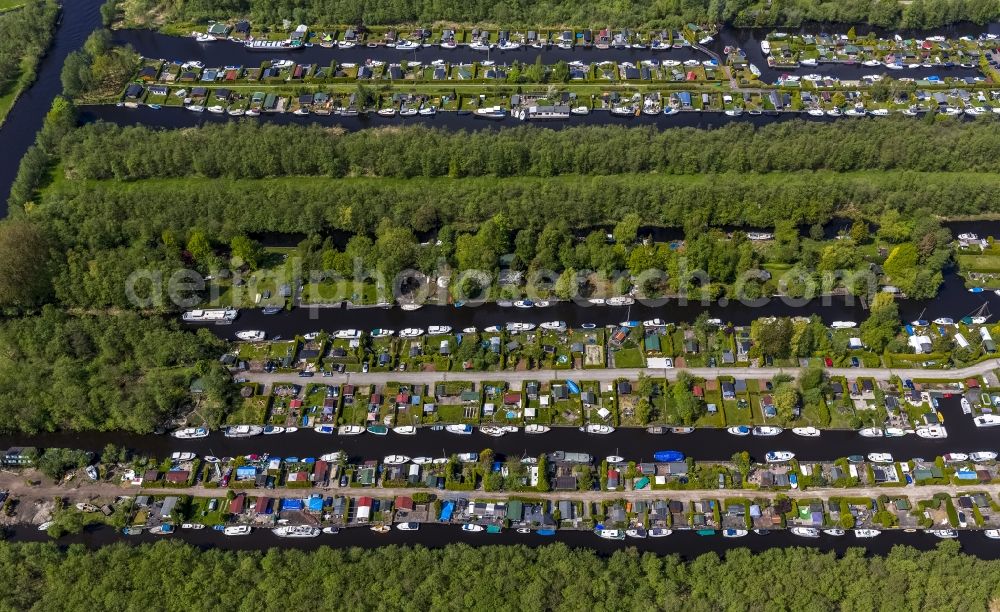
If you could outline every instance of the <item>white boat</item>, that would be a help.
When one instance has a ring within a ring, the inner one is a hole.
[[[992,539],[1000,539],[1000,529],[988,529],[983,532],[986,537]]]
[[[180,439],[190,439],[203,438],[209,436],[209,430],[204,427],[196,427],[192,428],[186,428],[174,431],[170,436]]]
[[[517,333],[522,332],[526,332],[534,330],[536,326],[535,324],[520,322],[516,322],[512,323],[508,323],[506,326],[506,329],[511,332]]]
[[[419,328],[406,328],[401,330],[399,334],[400,338],[414,338],[423,335],[424,330]]]
[[[580,430],[590,434],[595,434],[604,435],[612,433],[616,430],[614,427],[608,425],[598,424],[589,424],[585,427],[581,427]]]
[[[467,328],[463,328],[462,332],[466,334],[474,334],[478,331],[476,327],[465,327]]]
[[[523,464],[528,465],[537,465],[538,461],[538,457],[524,457],[519,461]]]
[[[434,459],[430,457],[423,456],[417,457],[412,459],[411,462],[417,465],[427,465],[433,463]]]
[[[963,396],[960,401],[961,409],[962,407],[963,414],[971,414],[972,411],[970,402]]]
[[[624,463],[624,458],[620,456],[616,455],[610,455],[605,458],[605,461],[610,464]]]
[[[210,323],[227,323],[235,320],[238,315],[238,309],[226,308],[228,309],[196,309],[184,312],[181,317],[184,322],[201,323],[205,322]]]
[[[747,536],[749,532],[745,529],[726,529],[722,531],[723,537],[728,538],[738,538]]]
[[[335,535],[339,533],[339,527],[333,526],[327,526],[322,529],[322,533],[329,535]]]
[[[337,452],[327,453],[320,456],[320,460],[330,463],[337,463],[344,454],[338,450]]]
[[[334,337],[340,339],[356,340],[361,338],[361,331],[356,329],[345,329],[343,330],[339,330],[335,332]]]
[[[578,106],[572,108],[570,112],[575,115],[588,115],[590,111],[589,107],[585,106]]]
[[[612,297],[605,300],[605,303],[609,306],[626,306],[634,304],[634,298],[627,296],[619,296],[617,297]]]
[[[355,425],[346,425],[344,426],[340,426],[337,430],[337,435],[358,435],[363,433],[367,430],[363,426]]]
[[[734,426],[727,428],[727,432],[732,435],[741,436],[745,436],[750,435],[751,431],[750,427],[743,425],[738,426]]]
[[[667,528],[656,527],[648,530],[648,537],[655,538],[666,537],[672,534],[672,530]]]
[[[391,336],[395,333],[394,330],[379,328],[371,330],[370,335],[373,339],[378,338],[383,338]]]
[[[479,429],[480,433],[493,437],[500,437],[506,434],[506,431],[502,427],[496,426],[488,426],[481,426]]]
[[[828,529],[823,529],[822,533],[829,536],[838,537],[845,535],[845,530],[840,528],[832,528]]]
[[[975,462],[979,462],[992,461],[996,459],[998,455],[996,452],[988,451],[977,451],[969,454],[969,459]]]
[[[492,107],[488,107],[476,109],[474,116],[479,118],[492,119],[502,119],[506,116],[506,112],[504,108],[500,106],[494,106]]]
[[[222,106],[218,105],[214,105],[206,108],[207,111],[214,114],[220,114],[224,113],[226,109]]]
[[[462,531],[469,532],[480,532],[484,531],[484,527],[480,525],[469,523],[462,525]]]
[[[856,322],[850,321],[834,321],[831,325],[831,329],[848,329],[856,327]]]
[[[437,112],[437,108],[433,106],[429,106],[427,107],[423,107],[418,110],[418,114],[422,116],[434,116]]]
[[[546,330],[555,331],[564,331],[568,328],[564,321],[550,321],[541,323],[539,327]]]
[[[892,455],[888,453],[871,453],[867,455],[868,460],[874,463],[881,463],[885,464],[892,463],[893,459]]]
[[[281,426],[276,426],[268,425],[263,428],[263,435],[275,435],[285,433],[286,428]]]
[[[395,108],[382,108],[377,111],[377,115],[387,117],[391,117],[395,116],[397,112]]]
[[[648,532],[642,527],[634,527],[625,530],[625,535],[630,538],[643,539],[647,538]]]
[[[882,428],[874,427],[860,429],[859,433],[862,437],[873,438],[879,438],[884,436],[884,432]]]
[[[239,339],[245,341],[263,341],[266,337],[266,332],[259,330],[245,330],[237,333],[236,336]]]
[[[885,437],[901,437],[906,435],[907,431],[901,428],[895,427],[889,427],[885,429]]]
[[[415,531],[420,529],[420,523],[416,522],[403,522],[396,525],[397,530],[404,531]]]
[[[417,428],[414,426],[400,426],[392,428],[392,431],[397,434],[402,435],[415,435],[417,432]]]
[[[763,40],[760,44],[761,50],[764,55],[769,55],[771,50],[770,44],[768,40]]]
[[[205,525],[200,523],[182,523],[181,526],[182,529],[193,530],[200,530],[205,528]]]
[[[235,425],[225,429],[224,436],[230,438],[241,438],[257,436],[263,434],[263,427],[255,425]]]
[[[307,525],[284,525],[272,529],[272,533],[278,537],[289,538],[310,538],[317,537],[323,532],[319,528]]]
[[[947,453],[941,458],[947,463],[953,463],[964,462],[969,460],[969,455],[965,453]]]
[[[765,458],[768,463],[780,463],[792,460],[795,456],[795,454],[789,451],[771,451],[765,454]]]
[[[933,323],[940,325],[954,325],[953,319],[946,317],[940,317],[933,320]]]
[[[958,537],[958,533],[957,530],[951,529],[932,529],[930,530],[926,530],[926,533],[942,539],[953,539]]]
[[[313,427],[313,431],[320,434],[327,435],[331,435],[337,432],[337,427],[332,424],[320,424]]]
[[[872,538],[880,535],[882,531],[875,529],[855,529],[853,530],[855,538]]]
[[[450,333],[452,328],[450,326],[436,325],[432,325],[427,328],[428,335],[444,335]]]
[[[817,538],[820,536],[820,532],[818,529],[809,527],[794,527],[789,530],[794,535],[809,538]]]
[[[602,539],[613,540],[624,540],[626,536],[624,531],[619,529],[595,529],[595,534]]]
[[[222,460],[215,456],[211,455],[207,455],[202,459],[207,463],[212,464],[216,464],[222,462],[220,461]]]
[[[991,427],[1000,425],[1000,415],[989,414],[974,417],[973,422],[978,427]]]
[[[252,531],[252,527],[245,525],[237,525],[233,526],[228,526],[223,529],[223,534],[226,536],[236,536],[249,535]]]
[[[465,424],[451,424],[445,426],[445,432],[461,435],[471,435],[473,429],[471,425]]]
[[[408,456],[400,455],[391,455],[384,457],[383,462],[386,465],[401,465],[409,462],[410,458]]]
[[[948,437],[947,431],[945,427],[940,425],[929,425],[916,428],[915,432],[918,437],[929,439],[942,439]]]
[[[171,461],[188,461],[193,460],[196,456],[196,454],[192,452],[173,452],[171,455]]]
[[[821,435],[821,433],[819,429],[809,426],[811,427],[800,427],[792,428],[792,432],[793,434],[805,437],[817,437]]]
[[[205,107],[202,105],[190,105],[185,107],[188,110],[192,112],[201,113],[205,111]]]
[[[813,67],[818,65],[817,59],[811,58],[807,58],[800,61],[800,65],[803,66]]]
[[[781,427],[765,426],[759,426],[752,429],[752,435],[757,436],[766,437],[775,436],[779,434],[783,431]]]
[[[543,425],[534,424],[526,425],[524,430],[526,434],[543,434],[549,432],[551,428],[547,426]]]
[[[657,318],[643,321],[643,327],[650,327],[655,328],[662,327],[666,326],[667,323],[661,319]]]
[[[408,40],[400,40],[395,45],[396,50],[414,50],[420,47],[418,43]]]
[[[303,334],[303,339],[307,341],[311,341],[316,339],[320,336],[320,332],[316,331],[318,332],[311,332]]]
[[[89,513],[98,511],[99,509],[98,507],[88,503],[81,502],[76,504],[75,503],[75,508],[81,512]]]

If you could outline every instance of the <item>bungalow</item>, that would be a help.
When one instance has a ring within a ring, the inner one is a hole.
[[[227,101],[231,96],[231,90],[224,88],[219,88],[215,90],[214,95],[215,99],[219,101]]]
[[[271,515],[273,511],[271,498],[265,496],[261,496],[256,499],[253,510],[255,517],[259,518]]]
[[[371,515],[371,510],[373,503],[373,498],[366,496],[364,496],[357,499],[356,505],[357,505],[355,516],[355,520],[359,522],[367,522]]]
[[[0,453],[0,465],[7,467],[11,467],[31,465],[37,456],[37,449],[34,447],[12,447]]]
[[[730,400],[735,398],[735,387],[733,383],[727,382],[723,382],[721,385],[723,399],[730,399]]]
[[[432,80],[445,80],[447,77],[447,73],[446,69],[442,66],[436,66],[432,74]]]
[[[166,472],[165,479],[168,483],[179,484],[183,484],[187,483],[190,477],[190,472],[187,470],[175,470],[175,471]]]
[[[245,493],[241,492],[236,495],[231,501],[229,505],[229,513],[235,515],[242,515],[246,508],[247,498]]]
[[[772,396],[768,395],[763,395],[760,400],[762,411],[765,417],[771,418],[777,415]]]
[[[407,496],[397,496],[394,501],[394,507],[397,511],[410,512],[414,510],[414,502],[412,498]]]
[[[219,74],[219,70],[213,68],[211,69],[206,69],[202,74],[200,80],[203,82],[214,82],[217,78]]]
[[[400,80],[404,78],[402,70],[400,66],[395,64],[388,67],[387,73],[388,77],[392,80]]]
[[[143,86],[139,84],[133,83],[128,86],[125,92],[125,97],[131,99],[137,99],[142,96],[145,90]]]
[[[150,66],[146,66],[140,70],[137,76],[140,81],[146,82],[155,81],[159,73],[156,67]]]
[[[147,92],[152,96],[165,96],[168,94],[169,90],[167,86],[159,85],[152,85],[147,88]]]
[[[573,520],[575,517],[575,507],[571,501],[567,500],[560,500],[558,503],[558,508],[561,520]]]

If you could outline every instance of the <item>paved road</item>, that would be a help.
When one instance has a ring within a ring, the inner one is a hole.
[[[682,370],[675,369],[626,368],[610,368],[594,370],[555,370],[448,372],[379,372],[336,374],[331,377],[303,379],[318,382],[326,382],[362,384],[383,384],[391,382],[424,384],[441,381],[461,381],[480,382],[485,380],[509,382],[512,387],[520,387],[525,381],[536,380],[542,381],[563,379],[592,380],[603,383],[622,378],[635,380],[640,373],[674,380]],[[980,375],[1000,367],[1000,360],[992,359],[961,369],[942,370],[877,368],[830,368],[825,371],[831,376],[843,376],[852,379],[862,377],[888,381],[893,375],[904,379],[923,378],[944,378],[959,380]],[[761,368],[687,368],[683,370],[695,377],[709,379],[725,376],[747,379],[771,379],[781,373],[797,376],[801,368],[794,367],[788,368],[765,367]],[[277,382],[287,382],[296,380],[296,375],[285,373],[241,373],[240,377],[269,386]]]

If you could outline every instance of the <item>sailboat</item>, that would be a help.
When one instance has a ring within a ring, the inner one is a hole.
[[[988,303],[984,302],[982,306],[965,317],[960,320],[967,325],[971,324],[980,325],[985,324],[992,315],[989,311]]]

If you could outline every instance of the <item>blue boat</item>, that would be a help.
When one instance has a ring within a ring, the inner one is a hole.
[[[572,380],[567,380],[566,383],[568,389],[571,393],[576,394],[580,393],[580,389],[578,385]]]
[[[278,306],[269,306],[262,309],[261,313],[264,315],[273,315],[282,311],[282,307]]]
[[[540,529],[535,531],[537,534],[543,536],[554,536],[557,532],[553,529]]]
[[[985,290],[981,287],[974,287],[969,289],[969,292],[976,294],[981,293]]]
[[[147,106],[151,109],[155,110],[159,110],[161,107],[161,105],[159,104],[150,104]]]
[[[653,456],[655,461],[662,462],[675,462],[684,460],[684,454],[678,451],[656,451]]]
[[[624,327],[631,328],[635,328],[639,327],[640,323],[641,322],[634,320],[630,320],[632,321],[625,321],[620,324]]]

